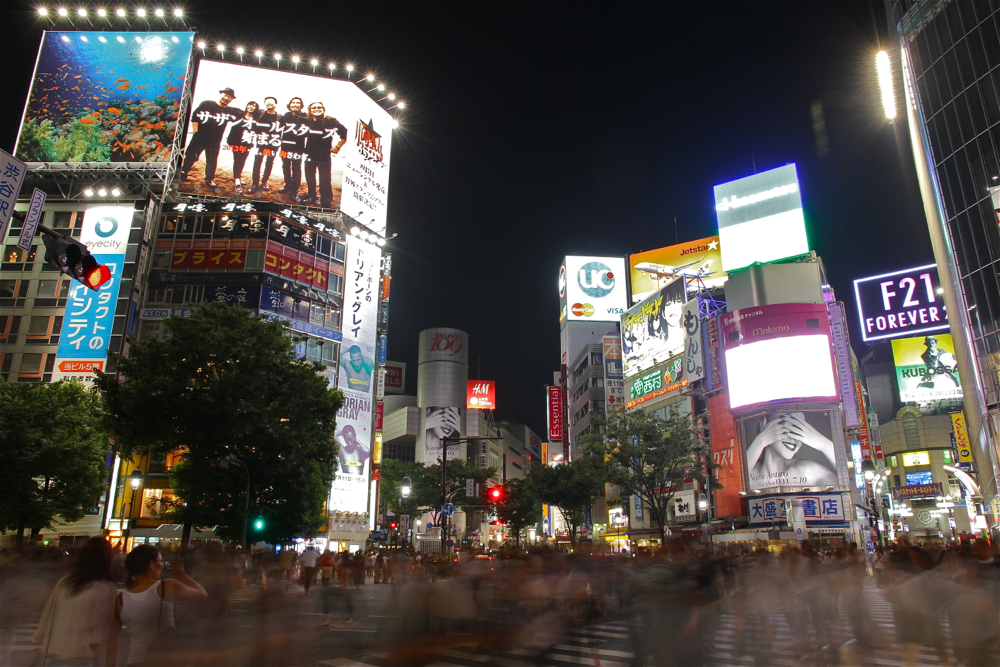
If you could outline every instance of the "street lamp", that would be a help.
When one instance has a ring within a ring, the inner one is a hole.
[[[405,546],[409,547],[410,517],[408,511],[408,499],[411,493],[412,488],[412,484],[411,480],[408,476],[404,476],[400,483],[400,494],[402,499],[402,503],[406,519],[405,530]]]
[[[952,540],[954,541],[957,535],[956,530],[952,516],[954,509],[955,503],[950,500],[950,498],[942,496],[938,496],[936,499],[936,505],[940,510],[940,514],[947,515],[952,534]]]
[[[123,547],[126,552],[128,549],[128,541],[130,537],[130,532],[132,520],[132,516],[136,493],[143,479],[143,474],[141,470],[137,468],[129,476],[130,483],[132,490],[131,498],[128,507],[128,511],[126,517],[126,526],[124,532]]]
[[[876,508],[874,482],[877,474],[874,462],[870,459],[864,459],[861,468],[868,492],[870,507],[869,516],[871,520],[871,524],[875,532],[874,541],[877,546],[882,546],[882,535],[878,523],[879,517],[876,513]]]

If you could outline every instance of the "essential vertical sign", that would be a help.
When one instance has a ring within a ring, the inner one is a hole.
[[[549,437],[549,441],[562,441],[564,437],[563,409],[562,390],[560,386],[547,386],[548,425]]]

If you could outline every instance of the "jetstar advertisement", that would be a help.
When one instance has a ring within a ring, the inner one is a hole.
[[[749,485],[750,490],[795,486],[835,486],[839,484],[837,472],[835,445],[833,439],[833,419],[830,411],[790,411],[774,410],[740,422],[743,443],[747,443],[746,454]]]
[[[560,321],[595,321],[618,322],[627,307],[628,298],[627,294],[625,260],[620,258],[567,256],[559,274],[559,291],[561,311]]]
[[[98,263],[108,266],[112,278],[96,292],[76,281],[70,281],[71,289],[61,327],[56,360],[52,380],[74,378],[89,382],[93,380],[93,370],[104,370],[111,338],[125,255],[133,217],[136,211],[130,206],[103,206],[86,209],[79,240],[87,246]]]
[[[922,402],[942,400],[960,400],[963,396],[957,366],[957,360],[951,334],[940,334],[892,340],[893,355],[901,402]]]
[[[355,83],[323,77],[202,59],[194,88],[179,190],[183,193],[227,197],[248,196],[256,200],[338,209],[362,221],[378,235],[385,235],[391,137],[394,122],[389,113]]]
[[[337,428],[335,436],[339,449],[340,466],[331,488],[329,508],[334,511],[365,512],[368,506],[368,476],[372,437],[371,421],[372,407],[372,397],[353,390],[341,388],[344,394],[344,403],[337,415]]]
[[[870,341],[913,336],[917,334],[947,331],[949,326],[936,265],[932,264],[856,280],[854,286],[863,340]]]
[[[836,377],[829,316],[825,304],[806,303],[757,306],[727,313],[722,316],[722,341],[724,350],[726,375],[731,410],[743,410],[782,403],[838,402],[840,398]]]
[[[619,336],[606,336],[602,338],[603,348],[604,376],[605,406],[605,414],[610,416],[616,409],[624,407],[625,402],[623,373],[622,372],[622,359],[621,340]]]
[[[702,280],[708,288],[722,286],[728,278],[722,269],[722,253],[718,236],[706,238],[635,254],[629,256],[629,266],[631,282],[631,303],[636,303],[646,298],[679,277],[689,280],[697,278]]]
[[[469,380],[467,388],[467,409],[475,409],[490,410],[495,409],[495,381]]]
[[[28,162],[141,162],[166,164],[170,161],[192,45],[193,32],[148,32],[44,32],[15,155]]]
[[[685,331],[681,320],[686,299],[684,281],[676,279],[628,310],[621,319],[623,358],[623,372],[625,379],[630,378],[684,351],[685,341]]]
[[[796,166],[789,164],[784,166],[734,181],[715,186],[714,191],[724,271],[733,271],[758,262],[765,263],[810,253],[806,232]]]

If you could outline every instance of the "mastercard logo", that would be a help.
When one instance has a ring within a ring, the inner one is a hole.
[[[594,313],[594,308],[590,303],[584,304],[577,303],[572,306],[572,312],[575,317],[591,317]]]

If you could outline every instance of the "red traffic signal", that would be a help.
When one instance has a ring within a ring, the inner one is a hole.
[[[106,266],[99,264],[83,243],[64,236],[52,236],[45,234],[42,238],[46,248],[45,261],[50,265],[95,291],[111,279],[110,269]]]
[[[487,498],[492,501],[499,501],[503,499],[504,493],[503,488],[499,486],[495,486],[487,490]]]
[[[398,525],[397,522],[393,521],[394,522],[390,522],[390,528],[394,530],[395,529],[396,529]]]

